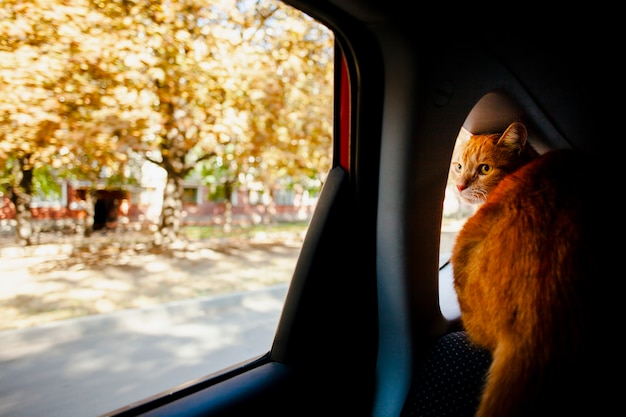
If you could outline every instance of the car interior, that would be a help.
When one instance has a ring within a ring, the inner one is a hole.
[[[106,414],[112,416],[215,416],[290,415],[404,416],[473,415],[484,375],[491,359],[487,352],[469,347],[458,316],[442,313],[440,277],[451,272],[440,252],[443,202],[453,148],[459,134],[499,132],[516,119],[528,125],[530,143],[540,152],[560,148],[574,148],[607,154],[602,111],[608,89],[600,87],[599,70],[612,65],[596,46],[579,42],[586,36],[575,23],[564,22],[554,36],[526,37],[533,23],[520,28],[514,20],[507,21],[515,30],[487,22],[443,23],[439,35],[427,22],[434,16],[409,13],[397,1],[314,0],[286,0],[333,30],[336,38],[334,160],[302,247],[271,348],[266,354]],[[614,273],[611,261],[598,266],[598,276]],[[617,314],[607,308],[606,329],[613,328]],[[590,161],[590,172],[603,169],[601,160]]]

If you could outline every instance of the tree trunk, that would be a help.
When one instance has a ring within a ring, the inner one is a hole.
[[[168,173],[163,198],[163,204],[160,218],[159,227],[155,236],[155,245],[160,246],[168,246],[177,241],[179,238],[182,214],[182,202],[184,186],[183,183],[183,178]]]
[[[16,240],[19,245],[24,246],[32,245],[33,234],[32,217],[31,209],[33,172],[29,162],[30,155],[26,155],[17,161],[13,168],[14,185],[11,191],[11,198],[16,210],[15,218],[16,222]]]
[[[224,218],[223,225],[223,231],[226,233],[230,233],[232,230],[233,213],[232,212],[232,195],[234,187],[234,183],[232,181],[228,181],[224,186],[225,204]]]
[[[85,212],[86,214],[84,228],[84,236],[89,237],[93,232],[95,209],[96,190],[86,190],[85,197]]]

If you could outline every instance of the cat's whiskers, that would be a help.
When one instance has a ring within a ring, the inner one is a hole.
[[[486,190],[482,189],[477,189],[473,190],[473,195],[475,198],[476,199],[485,200],[487,196],[487,194]]]
[[[464,202],[468,204],[475,205],[482,204],[486,199],[488,194],[486,190],[481,188],[468,188],[462,192],[458,192]]]

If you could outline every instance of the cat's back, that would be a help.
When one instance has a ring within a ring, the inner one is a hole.
[[[608,225],[610,182],[602,173],[609,173],[601,165],[594,155],[581,151],[566,149],[560,149],[547,152],[504,178],[487,199],[483,210],[473,222],[488,221],[488,217],[501,223],[499,227],[506,230],[493,229],[494,233],[502,232],[508,234],[511,239],[510,246],[518,246],[519,255],[523,255],[526,245],[535,245],[527,255],[535,261],[543,261],[549,263],[574,264],[574,259],[562,259],[565,255],[574,251],[581,251],[584,244],[586,256],[596,255],[594,250],[588,246],[592,240],[601,238]]]
[[[583,201],[584,192],[588,192],[584,187],[593,183],[594,175],[588,170],[593,162],[589,155],[583,152],[569,149],[560,149],[547,152],[531,161],[503,179],[500,185],[495,189],[489,200],[494,203],[507,202],[512,198],[516,201],[526,200],[530,206],[544,204],[557,205],[562,203],[564,198],[573,201]]]
[[[522,236],[535,237],[551,235],[556,238],[562,235],[552,228],[535,230],[550,224],[554,227],[560,224],[569,223],[578,230],[590,223],[600,223],[605,216],[599,218],[593,214],[599,215],[605,209],[606,203],[601,197],[605,197],[607,189],[594,170],[595,159],[582,151],[562,149],[548,152],[533,160],[507,176],[492,190],[484,204],[466,224],[466,228],[470,230],[484,223],[505,222]]]

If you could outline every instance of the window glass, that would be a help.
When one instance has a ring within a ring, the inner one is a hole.
[[[281,2],[271,0],[91,1],[2,1],[0,10],[0,232],[0,415],[96,416],[266,353],[270,348],[286,292],[319,193],[331,165],[333,113],[333,34],[326,27]]]
[[[453,177],[449,174],[445,192],[440,243],[440,259],[439,286],[440,302],[442,313],[451,320],[460,316],[460,311],[455,291],[453,285],[452,267],[449,263],[456,236],[461,229],[466,220],[474,213],[475,207],[468,205],[461,200],[458,195]],[[462,127],[456,139],[457,144],[469,136],[469,132]],[[455,144],[455,153],[457,147]]]
[[[199,189],[196,187],[186,187],[184,188],[183,197],[183,203],[190,204],[199,204],[202,203],[198,201],[199,193]]]

